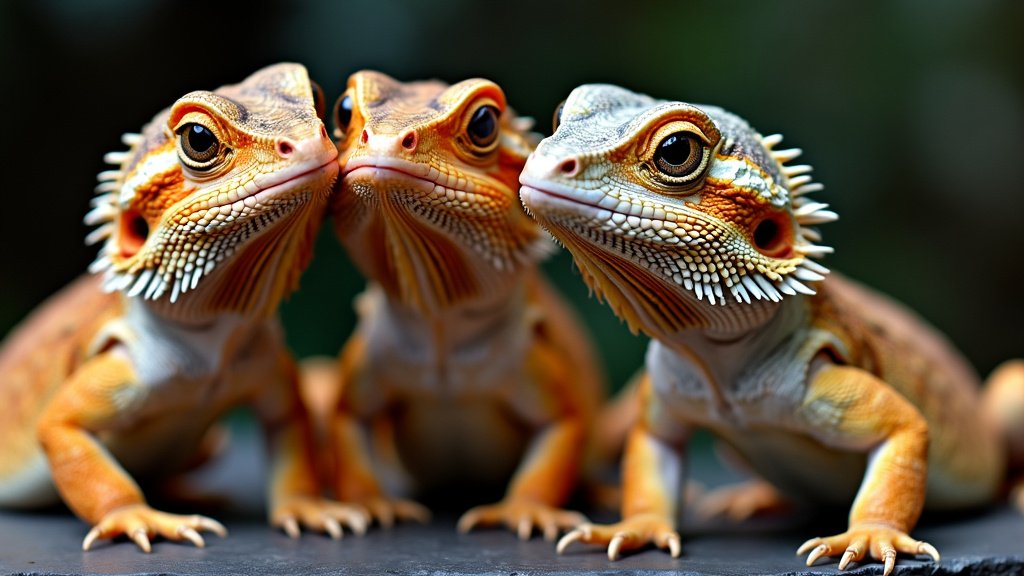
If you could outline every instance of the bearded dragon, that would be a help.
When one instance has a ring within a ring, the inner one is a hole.
[[[634,330],[652,336],[640,385],[641,415],[628,437],[623,464],[622,521],[611,525],[582,525],[559,541],[559,553],[575,541],[607,545],[609,559],[652,542],[678,556],[681,542],[675,527],[685,444],[695,426],[709,429],[763,479],[718,495],[718,509],[734,512],[771,508],[787,498],[842,505],[853,501],[846,533],[809,540],[798,549],[810,565],[823,556],[841,556],[840,570],[871,555],[890,573],[898,553],[940,555],[932,545],[909,536],[925,504],[936,510],[972,506],[994,499],[1003,481],[1007,458],[1001,431],[1017,426],[1016,464],[1024,457],[1021,414],[1024,407],[1024,363],[1010,363],[995,375],[991,392],[1017,404],[981,397],[976,374],[942,336],[900,305],[828,270],[811,259],[828,253],[815,226],[838,218],[827,206],[806,196],[823,188],[810,180],[810,166],[789,164],[801,151],[776,149],[781,136],[761,136],[742,119],[720,108],[656,100],[610,85],[585,85],[574,90],[555,117],[561,120],[553,135],[542,142],[521,173],[521,199],[538,221],[570,251],[587,284]],[[1002,419],[983,405],[1005,409]]]
[[[576,481],[592,417],[603,393],[603,384],[585,334],[566,305],[540,275],[536,263],[549,244],[542,230],[524,214],[518,200],[518,174],[536,141],[527,130],[531,122],[515,117],[498,85],[476,78],[449,86],[437,81],[401,83],[380,73],[365,71],[352,75],[335,111],[343,183],[333,210],[337,233],[348,254],[371,284],[357,302],[360,322],[341,354],[339,375],[343,388],[330,426],[338,468],[334,482],[338,500],[364,505],[383,526],[397,519],[427,520],[427,509],[384,489],[381,471],[389,461],[417,489],[429,490],[458,483],[510,483],[500,503],[472,508],[462,516],[457,526],[463,533],[478,525],[504,524],[526,539],[538,527],[549,540],[584,517],[562,509]],[[392,446],[371,454],[366,445],[371,438],[376,446]]]
[[[361,510],[320,499],[312,464],[308,419],[297,399],[296,369],[284,345],[276,311],[282,297],[293,290],[311,255],[312,243],[337,175],[337,151],[318,115],[317,89],[301,65],[281,64],[260,70],[240,84],[187,94],[159,114],[138,134],[125,135],[128,152],[107,154],[106,160],[119,168],[102,173],[86,224],[97,225],[87,242],[103,244],[91,271],[48,300],[8,337],[0,353],[1,394],[8,409],[0,423],[0,505],[13,508],[45,505],[60,496],[76,515],[93,526],[82,543],[87,551],[96,540],[126,535],[147,553],[155,536],[205,546],[200,531],[227,534],[221,523],[203,516],[169,514],[150,508],[133,476],[157,481],[177,472],[193,458],[208,429],[229,408],[244,403],[254,406],[266,423],[272,449],[269,512],[271,523],[297,536],[300,524],[340,537],[342,522],[361,532],[367,520]]]

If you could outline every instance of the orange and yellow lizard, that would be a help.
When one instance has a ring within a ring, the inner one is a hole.
[[[518,174],[535,143],[528,124],[507,108],[503,91],[489,80],[471,79],[449,86],[438,81],[401,83],[377,72],[352,74],[334,112],[341,148],[342,183],[333,212],[340,241],[371,284],[357,302],[360,323],[339,357],[342,392],[330,425],[338,471],[334,482],[339,500],[364,505],[383,526],[397,518],[424,520],[429,514],[423,506],[387,493],[381,471],[398,467],[417,490],[434,490],[460,482],[508,485],[504,498],[496,504],[476,507],[463,514],[457,527],[465,532],[478,525],[504,524],[527,539],[536,527],[549,539],[584,519],[579,514],[562,510],[576,482],[592,418],[603,394],[603,383],[586,335],[566,305],[540,275],[536,263],[550,240],[522,210],[518,197]],[[368,440],[394,449],[368,450]]]
[[[798,551],[810,565],[822,556],[841,556],[840,570],[871,555],[890,573],[898,553],[940,556],[933,546],[908,536],[924,507],[944,509],[977,505],[992,500],[1004,484],[1009,443],[1018,472],[1024,461],[1024,362],[1010,362],[995,373],[983,399],[976,374],[944,338],[903,307],[851,281],[834,275],[809,258],[829,253],[814,226],[834,220],[837,215],[805,195],[822,188],[809,178],[810,166],[787,164],[800,150],[776,150],[780,136],[763,137],[737,116],[715,107],[655,100],[608,84],[577,87],[556,114],[557,130],[540,144],[522,172],[521,200],[538,221],[568,248],[587,282],[630,327],[652,336],[640,389],[641,415],[629,435],[624,455],[622,521],[611,525],[582,525],[559,541],[559,553],[574,541],[607,545],[609,558],[652,543],[678,556],[681,544],[676,525],[684,446],[694,427],[708,428],[763,479],[714,495],[712,508],[739,515],[776,506],[785,498],[852,506],[846,533],[807,541]]]
[[[201,530],[225,535],[223,525],[203,516],[169,514],[150,508],[133,476],[158,481],[178,472],[195,458],[211,426],[229,407],[250,403],[265,421],[272,451],[268,509],[271,523],[296,536],[301,525],[340,537],[342,523],[361,533],[368,519],[360,509],[321,499],[314,475],[308,418],[298,400],[295,366],[284,346],[276,311],[281,297],[293,290],[310,257],[312,244],[338,172],[336,150],[318,114],[316,88],[301,65],[281,64],[260,70],[240,84],[187,94],[157,116],[139,133],[123,137],[130,150],[106,156],[118,169],[102,173],[87,224],[100,226],[87,238],[90,243],[104,242],[90,276],[82,277],[46,302],[8,337],[0,353],[0,393],[8,408],[0,424],[0,506],[29,507],[56,501],[57,495],[92,528],[82,543],[86,551],[97,540],[125,534],[147,553],[155,536],[204,546]]]

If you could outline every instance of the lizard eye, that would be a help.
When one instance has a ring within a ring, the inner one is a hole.
[[[552,132],[556,132],[561,124],[561,119],[565,104],[564,99],[556,108],[553,114],[552,123]]]
[[[325,107],[325,97],[322,88],[315,82],[310,81],[311,86],[313,102],[318,118],[324,121]]]
[[[706,145],[696,136],[687,132],[677,132],[667,136],[657,145],[653,158],[655,166],[659,172],[671,178],[674,184],[681,184],[690,182],[700,175],[707,166],[710,154]]]
[[[180,152],[179,157],[185,165],[194,170],[201,171],[208,170],[214,166],[220,150],[220,142],[210,129],[198,123],[188,123],[183,126],[179,132],[179,144]]]
[[[491,105],[485,105],[478,108],[472,115],[466,128],[466,132],[472,144],[481,149],[482,152],[486,152],[497,140],[499,123],[498,120],[498,111],[496,107]]]
[[[352,119],[353,105],[353,101],[351,95],[344,95],[338,102],[335,108],[334,121],[337,132],[336,134],[339,138],[347,131]]]

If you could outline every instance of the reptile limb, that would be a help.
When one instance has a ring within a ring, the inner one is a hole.
[[[844,534],[823,538],[812,538],[799,547],[797,554],[809,553],[807,560],[808,567],[821,557],[843,554],[839,566],[843,570],[851,561],[860,562],[867,554],[884,563],[883,575],[892,573],[897,553],[926,554],[939,561],[939,553],[931,544],[913,539],[907,533],[915,525],[923,507],[927,472],[928,428],[924,419],[915,407],[875,377],[859,368],[830,365],[820,369],[813,377],[802,409],[813,417],[842,406],[842,418],[822,441],[840,448],[871,447],[867,472],[850,512],[849,529]]]
[[[783,496],[769,483],[763,480],[757,479],[733,485],[717,488],[699,497],[695,504],[697,514],[704,518],[712,518],[718,516],[724,516],[733,521],[739,522],[755,516],[767,513],[774,513],[788,508],[789,501]]]
[[[100,443],[96,441],[94,435],[113,425],[124,406],[120,403],[146,392],[136,383],[132,367],[124,358],[112,351],[96,357],[81,367],[52,400],[40,418],[38,426],[39,439],[50,460],[55,483],[68,504],[77,515],[93,525],[82,544],[83,550],[89,550],[97,539],[107,539],[126,534],[145,552],[151,552],[150,539],[156,534],[170,540],[188,540],[201,548],[206,545],[198,531],[210,531],[224,537],[227,530],[217,521],[199,515],[183,516],[156,511],[147,505],[139,487]],[[90,478],[89,484],[79,483],[78,478]]]

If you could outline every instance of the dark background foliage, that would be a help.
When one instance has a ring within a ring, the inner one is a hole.
[[[83,271],[95,253],[81,242],[87,230],[81,223],[105,151],[122,149],[119,134],[138,130],[153,114],[186,92],[236,82],[263,65],[284,60],[303,62],[333,102],[350,72],[375,67],[400,79],[489,77],[503,86],[512,105],[547,131],[554,106],[580,83],[606,80],[660,97],[718,104],[740,114],[764,133],[783,132],[789,145],[801,146],[827,189],[815,197],[831,203],[843,218],[822,230],[836,251],[825,263],[904,301],[952,337],[983,373],[1007,357],[1024,355],[1024,310],[1020,288],[1024,219],[1024,32],[1024,3],[1008,1],[768,2],[611,1],[437,2],[382,0],[325,3],[71,0],[1,0],[0,5],[0,61],[3,69],[0,240],[4,262],[0,312],[0,334],[10,329],[37,304]],[[284,310],[290,342],[299,354],[334,354],[353,327],[352,296],[364,285],[328,233],[321,235],[315,263]],[[616,386],[642,363],[643,340],[632,336],[604,307],[590,299],[565,253],[545,265],[562,290],[578,305],[596,335]]]

